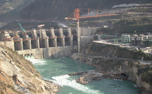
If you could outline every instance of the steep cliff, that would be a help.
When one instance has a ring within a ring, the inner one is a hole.
[[[151,91],[152,85],[152,65],[151,60],[152,56],[145,54],[140,51],[131,50],[126,48],[121,48],[117,46],[116,46],[101,44],[92,43],[88,48],[84,54],[80,54],[74,55],[74,58],[79,60],[82,62],[87,62],[87,63],[97,67],[98,68],[102,70],[107,74],[122,74],[127,76],[129,80],[135,81],[137,85],[141,90],[141,93],[144,94],[152,94],[152,89]],[[144,58],[144,60],[140,60],[143,59]],[[141,58],[142,56],[143,58]]]
[[[3,94],[53,94],[58,91],[58,86],[48,81],[44,81],[41,76],[30,62],[24,59],[24,57],[20,56],[15,52],[5,46],[1,44],[0,45],[0,93]]]
[[[131,49],[117,46],[109,45],[97,43],[92,43],[88,48],[87,52],[85,53],[88,55],[90,55],[99,56],[97,55],[102,56],[106,56],[112,58],[122,58],[131,59],[135,59],[137,60],[142,58],[143,56],[144,60],[152,60],[152,56],[148,54],[143,53],[141,50],[134,50],[130,48]]]

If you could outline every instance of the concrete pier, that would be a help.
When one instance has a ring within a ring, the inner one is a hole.
[[[57,47],[57,37],[54,32],[54,28],[51,28],[50,32],[49,30],[50,35],[49,38],[50,36],[49,41],[49,47]]]
[[[31,49],[31,40],[23,40],[23,50],[30,49]]]
[[[23,32],[22,34],[23,40],[23,50],[29,49],[33,48],[31,46],[31,38],[25,33],[27,32]]]
[[[5,39],[10,39],[11,37],[8,31],[2,31],[4,32],[0,32],[0,41],[4,41],[3,40],[5,41]]]
[[[49,47],[49,43],[48,39],[49,39],[46,33],[46,30],[44,29],[42,29],[42,30],[41,34],[42,32],[41,37],[42,35],[41,39],[42,43],[40,44],[41,46],[41,48],[48,48]]]
[[[65,36],[63,34],[63,29],[61,27],[59,30],[59,35],[58,39],[59,37],[59,41],[61,45],[61,46],[65,46]]]
[[[73,46],[77,46],[78,42],[77,41],[77,31],[74,29],[71,30],[73,37]]]
[[[19,31],[16,31],[14,35],[13,33],[14,45],[15,51],[19,50],[23,50],[23,40],[24,39],[20,38]]]
[[[2,31],[4,32],[0,32],[0,41],[1,41],[5,42],[2,44],[8,45],[6,46],[10,48],[14,51],[15,50],[13,38],[11,37],[8,31]],[[10,32],[11,32],[11,31],[10,30]]]
[[[39,37],[37,36],[37,32],[35,28],[31,33],[31,37],[32,37],[31,41],[32,49],[40,48],[39,41]]]
[[[15,51],[19,50],[23,50],[23,40],[24,39],[20,38],[15,41],[14,42]]]
[[[73,46],[73,36],[71,32],[71,28],[68,28],[68,40],[70,44],[70,46]]]

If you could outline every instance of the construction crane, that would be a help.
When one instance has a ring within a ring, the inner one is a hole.
[[[78,21],[77,22],[77,33],[78,47],[78,53],[80,53],[80,32],[79,19],[92,18],[102,17],[109,16],[114,16],[117,14],[105,14],[99,15],[98,11],[97,9],[95,15],[91,16],[90,13],[90,9],[88,9],[88,15],[86,16],[80,16],[80,9],[76,8],[78,9],[75,9],[74,13],[73,11],[73,17],[65,17],[66,20],[70,19]]]

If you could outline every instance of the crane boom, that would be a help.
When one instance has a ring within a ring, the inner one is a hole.
[[[105,15],[101,15],[89,16],[83,16],[78,18],[72,17],[74,18],[70,18],[66,17],[65,19],[73,19],[71,20],[79,19],[92,18],[102,17],[109,16],[115,16],[117,14],[103,14]]]
[[[76,8],[78,9],[75,9],[74,13],[73,11],[74,17],[65,17],[65,19],[69,19],[76,20],[87,18],[95,18],[100,17],[111,16],[115,16],[117,14],[104,14],[100,15],[98,14],[98,10],[96,11],[96,15],[90,16],[89,13],[89,8],[88,11],[88,15],[86,16],[80,16],[80,9]]]
[[[22,30],[22,31],[26,31],[22,26],[20,22],[18,22],[19,25]]]

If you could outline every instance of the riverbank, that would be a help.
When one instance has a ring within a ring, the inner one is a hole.
[[[88,47],[89,49],[86,50],[86,53],[82,54],[74,54],[70,57],[73,58],[75,60],[80,60],[78,61],[83,62],[90,65],[94,66],[103,71],[105,72],[103,73],[110,75],[115,74],[122,74],[128,77],[128,81],[129,80],[136,82],[137,87],[141,88],[140,89],[141,94],[151,94],[152,92],[151,87],[152,89],[152,84],[150,78],[151,73],[150,75],[151,65],[152,65],[150,62],[146,61],[138,60],[139,56],[142,56],[142,54],[137,54],[127,50],[127,49],[124,50],[120,48],[120,50],[119,51],[119,47],[108,46],[104,45],[98,45],[98,47],[94,47],[96,51],[95,51]],[[133,57],[137,57],[137,59],[133,59]],[[116,57],[119,56],[119,58]],[[122,51],[124,52],[119,52]],[[122,56],[123,58],[120,57]],[[102,48],[99,48],[100,47]],[[122,54],[124,55],[121,55]],[[110,57],[107,57],[108,56]]]
[[[104,79],[111,79],[120,81],[127,80],[128,80],[128,77],[124,74],[108,74],[103,72],[105,71],[99,70],[91,70],[91,71],[77,72],[71,73],[67,75],[73,76],[76,75],[81,75],[76,81],[79,83],[84,85],[89,83],[93,81],[98,81]]]
[[[138,88],[134,87],[134,82],[124,80],[122,81],[111,79],[104,79],[96,81],[93,81],[88,84],[82,85],[84,84],[77,83],[77,79],[82,75],[73,75],[70,73],[78,73],[90,71],[95,70],[99,71],[98,70],[98,69],[94,67],[84,63],[82,63],[76,60],[74,60],[68,57],[64,57],[47,59],[30,59],[33,57],[29,57],[29,58],[35,67],[39,72],[45,79],[48,79],[61,86],[60,90],[56,93],[59,94],[71,94],[69,93],[76,94],[139,94],[138,92]],[[70,76],[66,74],[71,74]]]

